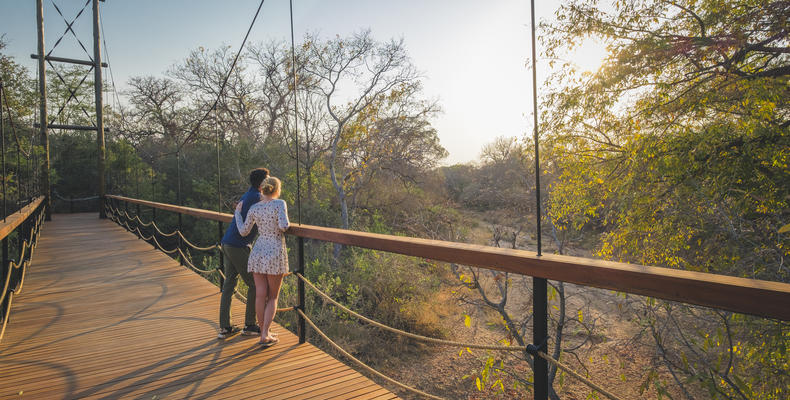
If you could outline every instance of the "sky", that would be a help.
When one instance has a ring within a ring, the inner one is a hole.
[[[531,53],[529,1],[415,0],[386,1],[372,0],[294,0],[294,29],[297,42],[306,32],[317,32],[324,37],[345,36],[369,28],[374,38],[383,41],[392,38],[402,38],[416,68],[422,72],[425,97],[438,100],[443,112],[432,122],[449,157],[441,162],[446,165],[477,160],[482,147],[499,136],[522,136],[532,133],[532,76],[528,65]],[[99,3],[108,59],[116,85],[122,91],[131,76],[160,75],[200,46],[211,50],[223,45],[238,49],[259,3],[259,0],[108,0]],[[32,71],[36,71],[36,61],[29,58],[37,49],[35,1],[2,0],[0,8],[0,33],[8,44],[6,52]],[[248,41],[290,40],[289,3],[285,0],[266,0]],[[50,51],[66,27],[54,4],[70,21],[85,4],[86,0],[44,0],[46,52]],[[591,42],[569,56],[584,70],[596,70],[605,54],[601,46]],[[92,55],[92,11],[89,5],[72,27]],[[53,56],[83,59],[88,57],[69,32],[53,51]],[[552,20],[559,2],[536,1],[536,21]],[[548,63],[538,56],[538,90],[548,74]]]

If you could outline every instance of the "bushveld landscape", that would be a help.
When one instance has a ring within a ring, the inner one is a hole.
[[[565,0],[553,21],[539,25],[540,61],[551,64],[553,73],[540,91],[539,108],[542,252],[790,283],[790,38],[790,1],[624,0],[602,10],[595,1]],[[536,251],[535,148],[531,132],[498,138],[481,148],[477,161],[449,166],[433,122],[442,109],[442,102],[424,96],[421,77],[402,40],[378,36],[373,28],[348,36],[309,35],[298,40],[294,55],[288,42],[248,43],[213,111],[196,130],[193,123],[212,106],[236,51],[227,47],[184,50],[183,59],[159,76],[132,76],[115,106],[106,108],[108,193],[227,212],[245,190],[248,170],[263,166],[282,179],[292,221],[297,221],[297,199],[302,223],[363,231]],[[621,398],[722,399],[786,399],[790,397],[790,326],[785,322],[552,281],[549,287],[549,353]],[[411,333],[459,341],[523,346],[531,342],[532,281],[530,277],[307,240],[306,276],[339,302],[368,317]],[[436,346],[398,337],[356,320],[308,291],[307,311],[347,351],[390,376],[428,392],[450,398],[531,398],[532,372],[530,355]],[[50,132],[53,194],[59,199],[89,197],[97,194],[94,133],[62,130]],[[44,155],[32,126],[37,106],[36,75],[3,51],[6,39],[0,37],[0,71],[21,146]],[[582,73],[563,63],[559,54],[592,36],[606,45],[607,57],[598,71]],[[70,102],[68,86],[55,80],[48,93],[50,108],[62,108],[57,124],[89,124],[92,117]],[[604,398],[567,374],[550,367],[551,399]],[[183,229],[194,243],[215,243],[216,225],[186,217]],[[14,199],[28,187],[15,182],[36,173],[29,164],[16,165],[9,149],[9,194]],[[57,72],[74,87],[85,76],[85,67],[68,67]],[[288,277],[279,302],[284,306],[295,304],[295,281]],[[194,253],[193,262],[216,268],[217,257]],[[293,331],[297,317],[281,312],[277,321]],[[161,226],[176,226],[175,215],[161,215]],[[335,354],[316,334],[307,340]],[[55,199],[56,211],[68,212],[68,202]],[[85,86],[76,96],[90,97],[93,93]]]

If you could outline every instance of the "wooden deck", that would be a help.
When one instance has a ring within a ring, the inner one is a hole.
[[[21,295],[15,297],[8,328],[0,346],[0,398],[86,398],[195,399],[252,398],[391,399],[397,396],[310,344],[299,345],[297,337],[278,325],[273,328],[280,336],[280,343],[268,349],[258,348],[257,338],[237,336],[225,341],[216,340],[219,294],[216,287],[108,220],[99,220],[96,214],[55,215],[45,226]],[[235,323],[242,324],[243,304],[234,299],[233,317]]]

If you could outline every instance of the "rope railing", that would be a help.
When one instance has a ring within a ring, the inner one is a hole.
[[[218,270],[216,269],[210,270],[206,270],[199,268],[193,264],[189,258],[186,255],[180,248],[177,248],[178,253],[182,258],[183,262],[190,268],[193,270],[202,274],[210,274],[216,271]]]
[[[126,211],[112,206],[109,202],[105,202],[105,207],[111,219],[131,232],[135,233],[138,237],[153,244],[159,250],[169,255],[176,255],[183,264],[190,269],[202,275],[209,275],[215,272],[219,272],[220,276],[225,279],[224,274],[218,269],[202,269],[196,266],[188,255],[178,246],[171,250],[166,249],[159,241],[156,236],[156,233],[164,237],[178,237],[180,242],[193,249],[199,251],[217,251],[221,248],[218,243],[210,246],[199,246],[193,243],[186,238],[181,231],[177,229],[170,233],[166,233],[161,230],[154,220],[145,223],[138,215],[132,216]],[[154,228],[152,234],[148,237],[140,230],[140,226]],[[131,227],[129,222],[133,222],[137,226]],[[121,216],[125,221],[120,221]]]
[[[192,243],[179,231],[177,231],[179,237],[180,237],[184,244],[188,245],[190,247],[195,250],[202,251],[212,251],[220,248],[220,244],[216,244],[204,247],[198,246]]]
[[[144,227],[152,226],[156,231],[160,235],[164,237],[173,237],[178,236],[186,245],[195,250],[202,251],[211,251],[219,249],[220,245],[216,244],[208,246],[198,246],[190,241],[178,230],[168,233],[163,232],[153,220],[145,224],[138,216],[131,217],[126,211],[116,209],[108,205],[108,210],[115,214],[123,216],[128,221],[136,221],[137,224]],[[134,230],[127,225],[125,226],[130,230]],[[151,239],[143,239],[147,241]]]
[[[598,385],[564,364],[550,356],[544,352],[538,350],[537,355],[548,362],[567,373],[572,377],[578,380],[594,390],[600,393],[611,400],[621,400],[621,398]]]
[[[323,299],[351,315],[369,324],[401,336],[421,341],[440,345],[464,348],[500,351],[511,351],[528,352],[534,354],[527,347],[515,346],[507,346],[485,345],[475,343],[461,342],[429,337],[412,333],[383,324],[362,315],[352,310],[333,299],[301,274],[294,274]],[[578,373],[571,368],[541,351],[536,351],[535,354],[551,363],[581,382],[612,400],[621,400],[619,397],[606,390]],[[414,391],[415,389],[388,379],[390,382],[410,391]],[[329,341],[332,346],[340,350],[338,345],[330,340],[321,332],[319,332],[320,336]],[[372,370],[372,368],[355,359],[355,361],[366,369]],[[435,399],[436,397],[423,392],[414,392]],[[319,330],[311,321],[310,324],[314,329]],[[375,372],[376,375],[383,377],[380,373]]]
[[[170,250],[166,249],[158,240],[154,234],[147,238],[138,227],[132,228],[127,221],[134,220],[125,211],[122,212],[106,203],[106,208],[110,217],[110,219],[131,232],[135,232],[142,239],[146,241],[153,241],[156,248],[167,254],[175,254],[178,250],[178,248]],[[171,234],[164,234],[154,225],[155,230],[163,236],[168,237],[173,237],[178,232],[174,232]],[[119,217],[124,217],[126,221],[121,221]],[[139,218],[137,218],[138,222]]]
[[[620,400],[619,396],[605,389],[574,369],[549,355],[545,349],[546,340],[540,345],[514,346],[492,345],[455,341],[425,336],[398,329],[364,316],[333,299],[304,277],[304,241],[309,239],[455,263],[532,276],[665,299],[786,320],[790,319],[790,285],[777,282],[758,281],[708,274],[563,256],[545,255],[538,257],[529,252],[458,243],[386,235],[298,224],[293,224],[286,233],[298,239],[298,266],[293,274],[297,276],[298,306],[278,309],[282,311],[296,310],[299,318],[297,327],[300,343],[306,342],[306,323],[331,346],[361,368],[402,389],[429,398],[440,398],[385,376],[354,357],[335,343],[308,318],[305,311],[304,286],[309,287],[319,298],[363,322],[400,336],[438,345],[491,351],[524,352],[537,366],[538,361],[549,364],[588,387],[596,393],[611,400]],[[221,231],[222,224],[232,221],[233,215],[198,209],[117,196],[107,196],[112,200],[134,204],[149,207],[218,222]],[[129,216],[127,212],[115,210],[116,215],[142,224],[141,218]],[[749,304],[730,301],[734,297],[749,300]],[[182,243],[184,238],[180,229],[175,234]],[[236,291],[237,296],[246,301],[243,295]],[[183,252],[179,250],[179,255],[185,259]],[[216,270],[224,278],[222,270]],[[127,230],[133,231],[126,222]]]
[[[402,383],[381,373],[369,366],[346,351],[329,338],[324,332],[319,329],[309,317],[307,317],[303,311],[297,308],[296,311],[323,339],[344,356],[355,363],[368,372],[400,388],[430,399],[444,400],[444,398],[434,395],[428,393]]]
[[[40,229],[43,223],[43,218],[44,214],[40,213],[35,222],[31,228],[27,239],[23,239],[18,261],[9,260],[9,267],[6,275],[2,293],[0,293],[0,302],[1,304],[9,292],[20,294],[23,286],[26,268],[30,265],[34,251],[37,246]],[[22,270],[19,280],[13,289],[9,291],[8,287],[10,283],[11,270]]]
[[[2,287],[0,294],[0,305],[2,314],[0,318],[0,341],[3,337],[9,320],[14,297],[22,292],[27,271],[32,262],[32,258],[38,245],[38,241],[45,217],[45,211],[46,207],[41,197],[33,201],[13,215],[7,217],[8,221],[2,225],[2,239],[6,240],[12,232],[17,231],[19,253],[16,260],[7,259],[7,246],[3,247],[3,269],[4,275]]]
[[[191,248],[201,251],[212,251],[222,249],[219,244],[204,247],[198,246],[191,242],[178,230],[176,230],[169,234],[165,233],[159,228],[154,220],[145,223],[138,215],[132,216],[126,211],[112,206],[109,202],[105,202],[105,208],[107,212],[108,218],[135,234],[144,241],[153,242],[155,248],[169,255],[177,254],[187,267],[206,277],[215,272],[219,274],[223,280],[227,278],[221,269],[211,269],[213,270],[202,269],[194,265],[190,258],[179,248],[168,250],[158,241],[154,232],[148,237],[140,230],[140,226],[147,227],[151,227],[162,236],[169,237],[177,236],[181,238],[182,242]],[[234,293],[239,299],[246,303],[248,299],[237,288]],[[288,307],[277,308],[277,312],[284,312],[293,311],[296,307],[292,306]],[[133,228],[129,225],[129,221],[135,222],[138,225]],[[292,275],[290,272],[285,274],[285,277]],[[123,217],[126,221],[121,221],[119,217]]]
[[[59,194],[57,191],[53,190],[52,194],[53,193],[55,197],[62,201],[73,202],[77,202],[95,200],[99,199],[98,195],[91,196],[78,198],[66,198]]]
[[[429,337],[412,333],[388,326],[379,322],[366,317],[352,310],[338,302],[319,289],[302,275],[298,274],[294,274],[323,299],[351,315],[369,324],[390,332],[413,339],[440,345],[487,350],[508,351],[516,351],[525,352],[527,347],[515,346],[482,345],[480,344],[453,341]]]

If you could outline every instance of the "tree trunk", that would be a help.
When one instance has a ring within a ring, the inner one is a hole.
[[[332,183],[337,193],[341,209],[342,229],[349,229],[349,219],[347,203],[346,199],[346,195],[342,187],[337,180],[336,175],[335,166],[334,168],[334,161],[330,166],[330,174]],[[338,244],[335,244],[333,253],[335,260],[339,259],[340,253],[342,249],[342,245]]]

